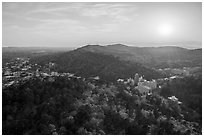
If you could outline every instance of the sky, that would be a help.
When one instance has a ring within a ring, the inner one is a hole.
[[[31,2],[26,3],[24,2],[4,2],[2,6],[2,38],[3,46],[22,47],[47,47],[59,46],[64,47],[78,47],[89,44],[98,44],[103,45],[119,43],[135,46],[141,45],[145,46],[158,45],[157,43],[165,45],[180,43],[183,47],[195,46],[193,47],[197,48],[201,47],[202,37],[202,3],[200,2],[191,3],[187,2],[186,3],[154,2],[143,3],[139,2],[129,3],[118,3],[114,2],[108,3],[90,3],[92,2],[84,3],[80,2],[76,3],[66,2],[53,3]]]

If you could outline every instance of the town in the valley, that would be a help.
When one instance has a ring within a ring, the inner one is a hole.
[[[3,66],[2,73],[3,88],[20,84],[36,77],[37,77],[43,80],[54,81],[55,81],[55,77],[62,76],[70,78],[74,78],[86,80],[85,78],[83,78],[79,76],[75,76],[74,74],[70,73],[61,73],[53,71],[52,70],[52,69],[55,65],[55,63],[50,62],[47,64],[43,66],[34,63],[30,63],[30,58],[20,58],[20,57],[8,62]],[[156,70],[162,73],[169,74],[170,77],[155,79],[149,81],[143,78],[143,76],[137,73],[135,75],[133,78],[123,79],[118,79],[117,82],[118,83],[124,84],[128,86],[134,86],[141,94],[144,99],[146,98],[146,95],[151,95],[149,94],[155,93],[159,94],[159,92],[163,85],[164,85],[174,79],[177,79],[182,78],[185,76],[191,76],[195,75],[195,72],[200,70],[200,67],[195,67],[191,68],[189,67],[185,67],[182,69],[176,68],[172,68],[158,69]],[[178,101],[178,98],[174,96],[167,98],[179,104],[180,104],[183,102]],[[96,77],[91,77],[87,79],[87,80],[92,81],[96,81],[100,80],[99,76],[94,76]],[[128,93],[129,95],[134,94],[132,93]]]

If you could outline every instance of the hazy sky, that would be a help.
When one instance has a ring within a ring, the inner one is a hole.
[[[172,43],[176,42],[193,43],[201,43],[202,39],[202,3],[124,3],[30,3],[24,3],[20,2],[16,3],[7,3],[3,2],[3,28],[2,32],[3,38],[3,46],[67,46],[71,47],[80,46],[88,44],[100,44],[104,45],[107,44],[120,43],[133,45],[136,43]]]

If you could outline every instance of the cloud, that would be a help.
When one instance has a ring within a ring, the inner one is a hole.
[[[45,5],[40,7],[40,8],[34,10],[27,13],[27,20],[32,20],[41,22],[42,23],[34,28],[36,33],[52,33],[57,34],[55,33],[62,34],[74,33],[83,34],[98,33],[111,32],[118,29],[120,23],[123,23],[131,20],[130,18],[125,15],[129,14],[130,10],[135,10],[135,6],[133,9],[127,10],[127,5],[123,4],[103,4],[105,3],[100,4],[90,3],[86,4],[76,3],[68,3],[70,4],[59,5],[55,6],[49,5],[49,8],[45,8]]]
[[[25,24],[29,24],[29,21],[34,21],[38,26],[40,23],[44,24],[50,22],[50,24],[54,22],[54,24],[58,24],[56,22],[60,23],[67,22],[67,20],[74,22],[78,22],[82,23],[79,25],[86,27],[93,28],[90,26],[108,26],[104,24],[118,23],[116,24],[131,21],[133,17],[131,13],[135,11],[137,6],[133,5],[120,3],[68,3],[21,3],[23,4],[15,3],[7,3],[2,6],[4,7],[3,14],[4,20],[4,24],[8,23],[9,25],[10,20],[14,20],[16,26],[17,25],[22,26]],[[32,25],[37,26],[32,23],[30,23]],[[11,19],[8,19],[10,15]]]
[[[94,4],[87,7],[83,9],[82,15],[87,17],[98,18],[102,17],[103,16],[110,18],[113,21],[130,21],[133,16],[130,15],[132,15],[131,13],[136,11],[137,10],[136,6],[133,5],[133,6],[125,4],[114,4],[110,3],[106,4],[102,3],[103,4]]]
[[[23,41],[26,41],[26,37],[32,41],[38,39],[40,41],[44,41],[49,40],[50,42],[57,41],[66,41],[68,38],[73,40],[79,38],[91,39],[98,36],[103,37],[109,33],[119,33],[122,23],[131,21],[130,12],[135,11],[135,6],[130,6],[125,4],[93,3],[20,3],[22,4],[16,3],[9,4],[9,3],[4,6],[3,15],[3,31],[5,39],[9,40],[10,39],[15,39],[11,36],[19,35],[15,37]],[[21,37],[26,33],[25,40]],[[16,39],[15,42],[19,42]]]
[[[200,39],[201,35],[201,9],[191,4],[178,4],[174,3],[173,5],[168,3],[118,3],[114,2],[108,3],[102,2],[98,3],[86,2],[64,2],[66,3],[58,2],[46,2],[48,3],[40,2],[27,2],[29,3],[21,2],[14,3],[10,2],[8,3],[4,2],[2,8],[3,9],[2,16],[3,21],[2,22],[4,42],[13,43],[22,41],[31,43],[34,41],[43,41],[44,43],[49,42],[49,44],[61,41],[67,42],[84,41],[106,41],[119,40],[134,41],[138,40],[145,41],[153,41],[161,38],[157,37],[157,31],[155,26],[165,21],[172,22],[176,21],[179,23],[174,23],[175,28],[178,28],[179,33],[177,33],[171,38],[175,40],[180,39],[190,39],[195,40]],[[192,8],[192,10],[188,9]]]

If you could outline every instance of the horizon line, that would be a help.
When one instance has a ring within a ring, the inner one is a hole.
[[[119,44],[122,45],[129,47],[133,47],[144,48],[154,48],[169,47],[177,47],[187,49],[202,49],[202,44],[201,47],[185,47],[173,44],[162,45],[154,46],[136,46],[123,44],[119,43],[114,43],[116,44],[105,44],[107,45],[99,44],[85,44],[82,46],[74,46],[70,47],[66,46],[3,46],[2,44],[2,48],[79,48],[84,47],[90,45],[94,45],[106,47],[106,46],[115,45]]]

